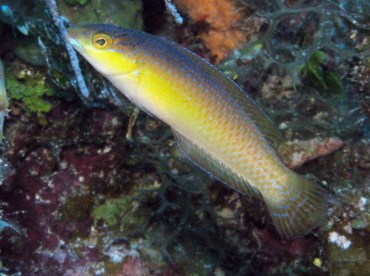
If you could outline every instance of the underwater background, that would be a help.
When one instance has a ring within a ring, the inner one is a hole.
[[[111,0],[48,0],[42,1],[0,0],[0,123],[2,140],[0,162],[0,275],[314,275],[370,275],[370,81],[370,1],[310,0],[273,1],[243,0]],[[85,61],[74,53],[64,39],[69,24],[108,23],[145,31],[174,41],[214,64],[244,89],[272,119],[292,145],[295,171],[321,182],[332,191],[328,218],[322,225],[306,236],[289,240],[281,239],[272,224],[262,201],[241,194],[218,182],[186,159],[176,146],[169,127],[139,110],[116,90]]]

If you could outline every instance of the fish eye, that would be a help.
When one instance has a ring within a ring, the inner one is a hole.
[[[107,34],[102,33],[98,33],[93,36],[92,42],[95,47],[99,49],[105,49],[110,47],[113,41],[111,36]]]

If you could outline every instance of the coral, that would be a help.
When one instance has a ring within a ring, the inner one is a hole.
[[[207,23],[207,28],[199,34],[200,38],[202,39],[206,46],[216,58],[216,62],[220,62],[230,55],[231,51],[241,46],[245,40],[245,36],[240,27],[241,20],[242,16],[235,5],[235,1],[231,0],[212,0],[208,1],[186,0],[176,0],[175,2],[178,4],[179,8],[187,12],[195,23]]]

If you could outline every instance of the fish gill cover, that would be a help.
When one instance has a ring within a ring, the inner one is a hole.
[[[219,9],[209,1],[171,1],[185,21],[179,26],[161,1],[110,1],[108,5],[99,0],[83,1],[57,1],[58,7],[53,6],[53,1],[0,1],[0,57],[3,61],[10,105],[9,117],[5,123],[5,146],[1,153],[16,171],[0,185],[1,221],[22,230],[24,237],[7,226],[0,233],[0,272],[6,275],[16,274],[63,275],[79,273],[83,275],[148,275],[158,273],[173,275],[235,274],[239,275],[277,273],[283,274],[342,273],[346,271],[358,276],[369,270],[369,243],[366,238],[369,233],[369,155],[369,1],[218,1]],[[243,86],[271,117],[291,143],[299,173],[315,175],[337,193],[337,201],[330,210],[328,221],[316,234],[289,241],[281,240],[273,230],[260,202],[240,195],[214,181],[195,167],[185,161],[175,146],[168,128],[156,120],[136,111],[127,101],[84,61],[80,59],[81,75],[76,76],[61,33],[61,24],[67,26],[72,23],[107,23],[148,30],[158,35],[168,37],[211,61],[217,61],[221,69]],[[82,77],[89,91],[87,99],[77,82]],[[36,103],[41,100],[40,110],[33,110],[25,102]],[[50,7],[65,17],[53,17]],[[34,87],[44,93],[28,94]],[[22,97],[10,94],[24,91]],[[223,30],[222,22],[229,22]]]

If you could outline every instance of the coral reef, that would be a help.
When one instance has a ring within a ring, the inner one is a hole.
[[[0,274],[7,275],[154,275],[369,275],[370,189],[369,95],[369,28],[366,22],[370,10],[369,1],[197,1],[173,1],[183,13],[185,24],[177,25],[171,20],[150,28],[178,40],[206,57],[215,56],[220,62],[236,47],[240,47],[220,67],[242,85],[270,116],[290,142],[295,157],[293,166],[300,174],[309,174],[333,191],[327,221],[309,235],[292,240],[281,240],[271,225],[263,204],[255,199],[241,195],[216,181],[186,160],[176,147],[169,129],[155,119],[137,111],[83,61],[80,65],[90,93],[89,98],[84,101],[59,31],[43,1],[0,0],[0,33],[4,39],[0,46],[0,57],[4,62],[11,111],[4,127],[5,144],[1,147],[0,224]],[[59,12],[66,17],[64,24],[100,21],[141,28],[143,20],[142,1],[111,1],[112,5],[103,5],[104,1],[74,1],[73,7],[65,1],[58,1]],[[31,41],[40,63],[25,58],[28,53],[23,41]],[[197,32],[210,46],[210,51],[203,50],[196,37]],[[187,13],[195,23],[190,25]]]

